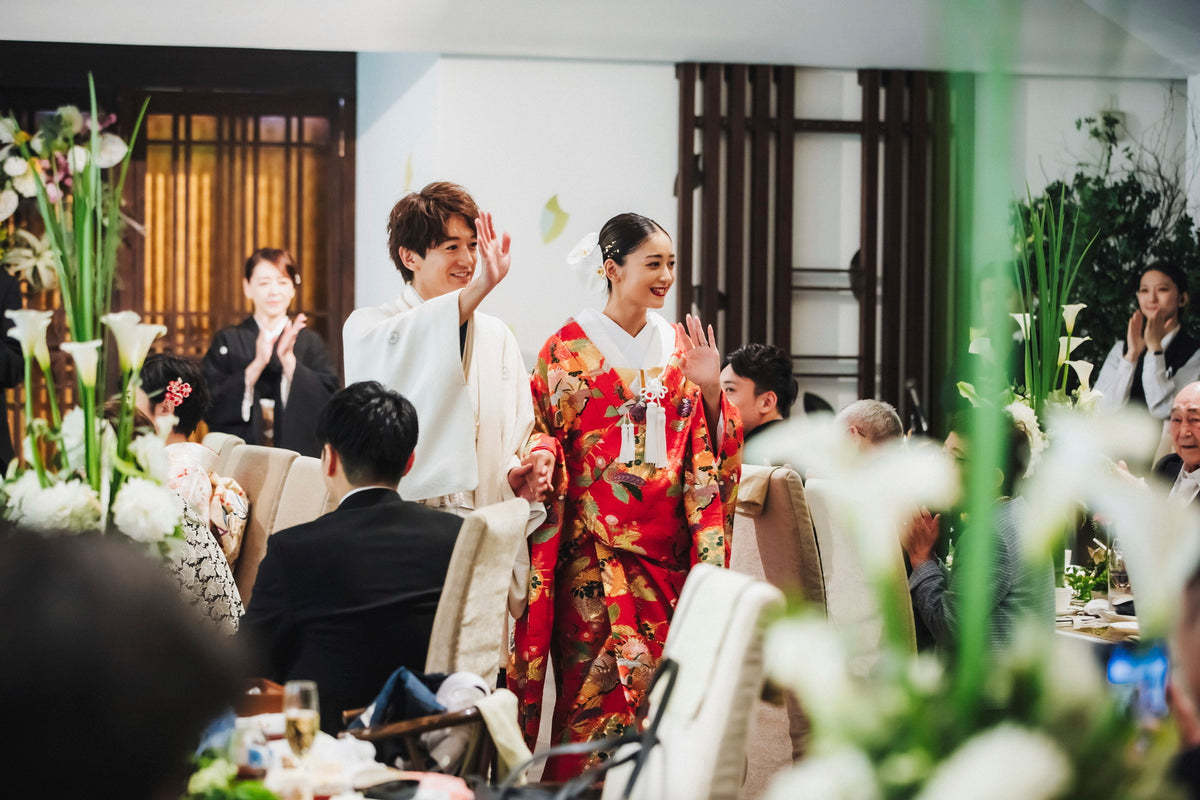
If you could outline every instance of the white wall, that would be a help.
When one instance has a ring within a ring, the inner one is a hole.
[[[511,325],[528,361],[567,317],[584,307],[602,305],[602,296],[588,296],[564,262],[567,252],[586,233],[597,230],[611,215],[631,210],[653,217],[674,233],[678,90],[673,65],[359,54],[356,256],[356,305],[376,304],[400,291],[401,282],[387,256],[385,227],[388,211],[405,189],[403,177],[411,159],[413,191],[434,179],[452,180],[467,187],[482,209],[494,212],[498,227],[512,234],[513,267],[508,277],[487,299],[482,308]],[[543,242],[547,202],[554,196],[567,216],[565,227],[551,241]],[[674,296],[668,297],[664,315],[673,318]]]
[[[1096,162],[1098,150],[1088,139],[1086,130],[1076,131],[1075,120],[1099,115],[1102,110],[1116,110],[1124,113],[1126,130],[1131,138],[1183,162],[1187,112],[1186,87],[1183,81],[1035,78],[1015,78],[1013,85],[1013,110],[1016,135],[1012,144],[1014,193],[1024,196],[1026,182],[1035,194],[1052,181],[1073,175],[1079,162]]]

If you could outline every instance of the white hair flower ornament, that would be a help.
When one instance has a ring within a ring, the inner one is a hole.
[[[607,282],[597,232],[592,232],[583,237],[569,253],[566,260],[577,273],[585,289],[596,294],[603,293],[607,287]]]

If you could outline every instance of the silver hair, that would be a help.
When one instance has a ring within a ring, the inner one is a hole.
[[[837,419],[848,427],[853,425],[871,442],[876,443],[903,435],[903,424],[894,406],[886,402],[873,399],[860,399],[849,404],[837,415]]]

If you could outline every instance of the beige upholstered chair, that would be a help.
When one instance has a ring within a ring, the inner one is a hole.
[[[234,577],[244,604],[249,604],[259,565],[266,552],[267,540],[272,531],[285,479],[292,462],[298,457],[298,453],[285,449],[242,444],[234,448],[226,476],[235,479],[246,492],[250,502],[250,514],[244,535],[241,553],[235,568]]]
[[[733,571],[702,564],[694,567],[687,579],[667,637],[663,656],[679,663],[675,688],[665,705],[659,731],[660,744],[650,751],[644,768],[627,795],[635,800],[660,800],[664,798],[688,798],[692,800],[735,800],[743,783],[748,725],[763,684],[762,639],[761,623],[766,612],[783,607],[783,595],[778,588]],[[606,800],[622,797],[630,778],[630,767],[615,767],[607,778],[602,797]],[[649,715],[655,715],[664,685],[660,680],[652,694]]]
[[[203,437],[203,444],[218,453],[219,458],[216,473],[224,477],[229,475],[229,466],[233,451],[238,446],[246,443],[242,438],[232,434],[220,432],[210,432]]]
[[[495,681],[501,666],[499,654],[503,644],[508,594],[514,561],[519,547],[524,546],[526,523],[529,517],[529,502],[517,498],[474,511],[465,519],[456,542],[434,620],[425,669],[428,673],[467,671],[478,675],[490,683]]]
[[[838,515],[828,481],[810,477],[805,488],[819,547],[824,577],[828,615],[832,624],[847,634],[852,648],[852,667],[857,671],[866,671],[877,658],[883,637],[883,622],[875,591],[868,583],[859,558],[853,532],[845,528]],[[915,629],[911,600],[906,588],[902,588],[902,595],[894,598],[906,624],[910,647],[915,651]],[[891,556],[898,577],[903,577],[905,573],[902,551],[897,534]]]
[[[290,463],[283,485],[270,533],[311,521],[336,508],[337,504],[327,490],[322,474],[320,459],[307,456],[299,456]]]
[[[816,538],[800,476],[790,468],[743,465],[735,516],[731,568],[776,586],[788,594],[805,599],[823,612],[825,608],[825,590]],[[747,773],[740,797],[748,800],[762,796],[773,776],[792,765],[803,752],[808,732],[808,721],[793,696],[784,696],[778,703],[758,700],[751,723],[747,746]]]

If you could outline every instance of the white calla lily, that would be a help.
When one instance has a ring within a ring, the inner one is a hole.
[[[101,317],[101,322],[109,328],[117,344],[120,365],[123,372],[140,370],[154,340],[167,332],[163,325],[141,323],[139,315],[131,310],[107,314]]]
[[[62,350],[70,355],[75,364],[78,377],[86,388],[94,388],[96,381],[99,351],[102,341],[97,339],[83,342],[64,342],[61,346]]]
[[[29,143],[30,149],[36,154],[40,156],[45,156],[45,142],[43,134],[40,131],[33,135]]]
[[[15,325],[7,334],[16,340],[21,344],[24,357],[34,359],[44,370],[49,367],[50,358],[46,338],[46,332],[55,312],[48,310],[44,311],[32,309],[20,309],[16,310],[8,310],[4,313]]]
[[[22,197],[34,197],[37,193],[38,178],[26,160],[19,156],[10,156],[4,161],[3,168],[5,173],[10,177],[12,186]]]
[[[1080,360],[1066,361],[1066,364],[1074,370],[1080,382],[1080,397],[1085,393],[1090,392],[1090,378],[1095,365],[1090,362]]]
[[[15,140],[18,129],[15,122],[10,118],[0,118],[0,144],[11,145]]]
[[[1010,316],[1018,323],[1022,337],[1024,338],[1028,338],[1028,333],[1031,323],[1030,318],[1030,314],[1026,313],[1010,313]]]
[[[96,162],[100,168],[107,169],[115,166],[123,160],[128,150],[128,145],[117,135],[110,133],[102,133],[99,139],[99,149]]]
[[[1059,337],[1059,350],[1057,363],[1059,366],[1063,365],[1078,346],[1087,341],[1091,341],[1090,337],[1068,337]]]
[[[1062,306],[1063,317],[1068,337],[1073,333],[1076,320],[1078,315],[1081,310],[1087,307],[1087,304],[1079,303],[1074,304],[1067,304]]]

